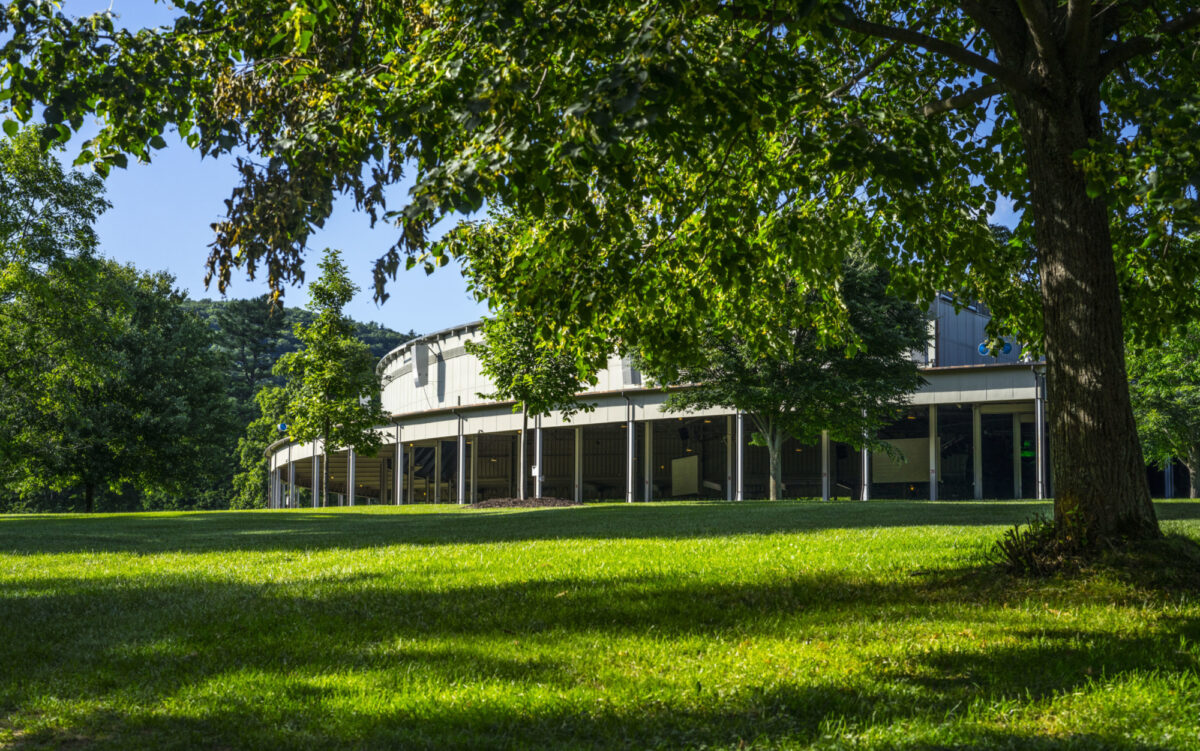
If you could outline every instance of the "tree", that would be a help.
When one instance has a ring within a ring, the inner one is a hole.
[[[204,324],[180,307],[182,295],[172,288],[172,278],[164,274],[149,275],[111,261],[90,260],[87,294],[72,299],[73,322],[94,334],[86,359],[64,346],[54,344],[38,352],[45,359],[36,377],[36,402],[28,398],[15,434],[25,449],[11,466],[11,487],[21,493],[78,488],[86,511],[93,511],[98,492],[131,485],[140,490],[180,497],[213,486],[223,475],[226,439],[233,425],[232,405],[227,397],[223,358],[212,348],[212,335]],[[59,275],[79,273],[78,266],[55,264],[45,274],[46,288],[54,290],[74,282],[60,282]],[[29,332],[39,327],[25,298],[11,304]]]
[[[893,266],[893,286],[909,296],[929,298],[939,289],[988,302],[1002,326],[1047,355],[1058,536],[1079,545],[1106,539],[1155,537],[1159,530],[1146,485],[1124,370],[1123,322],[1140,341],[1195,313],[1200,301],[1177,286],[1196,277],[1197,254],[1178,252],[1178,239],[1196,232],[1198,67],[1194,54],[1200,11],[1183,2],[815,2],[577,3],[555,0],[510,4],[465,0],[383,5],[196,0],[170,29],[116,32],[109,17],[69,20],[47,5],[15,0],[2,19],[8,65],[0,94],[23,121],[42,103],[45,139],[64,140],[94,111],[106,121],[81,157],[104,170],[161,148],[168,124],[205,154],[247,151],[227,217],[218,224],[211,271],[223,283],[234,264],[266,264],[278,285],[298,277],[307,237],[329,216],[335,194],[347,193],[372,217],[397,221],[399,241],[377,264],[377,295],[400,264],[436,266],[465,240],[431,241],[430,228],[449,213],[501,206],[526,221],[526,239],[489,270],[505,283],[488,285],[497,309],[524,309],[586,346],[614,337],[647,351],[686,352],[702,339],[698,321],[742,315],[737,299],[755,287],[761,268],[785,268],[802,291],[817,290],[828,304],[818,320],[835,338],[849,328],[834,292],[845,250],[857,242],[877,264]],[[1021,214],[1011,242],[997,245],[986,224],[999,200],[1010,199]],[[388,210],[386,187],[413,177],[408,206]],[[754,333],[754,348],[769,348],[770,330]],[[1154,284],[1174,294],[1140,295]]]
[[[784,489],[782,478],[782,445],[788,437],[812,444],[828,429],[831,439],[861,446],[874,433],[897,416],[898,406],[923,383],[911,351],[923,347],[928,335],[925,317],[919,307],[887,293],[887,272],[850,261],[845,273],[842,291],[858,350],[848,357],[845,346],[828,343],[804,316],[806,306],[788,289],[777,289],[771,296],[791,321],[782,347],[765,354],[748,345],[738,331],[725,329],[713,321],[701,365],[649,374],[657,380],[679,384],[684,387],[669,394],[666,405],[669,412],[718,407],[740,410],[750,416],[757,430],[752,440],[768,449],[770,472],[769,499],[778,500]]]
[[[520,449],[520,465],[524,468],[529,415],[547,415],[558,409],[566,419],[579,410],[591,410],[591,405],[579,402],[577,396],[587,382],[573,356],[556,349],[552,343],[538,338],[536,321],[522,311],[506,311],[482,322],[480,341],[467,341],[467,350],[478,357],[482,371],[493,383],[494,393],[478,395],[482,398],[501,401],[510,400],[515,402],[513,410],[522,412],[522,427]],[[526,492],[525,478],[523,474],[518,487],[519,498],[524,501]],[[607,354],[607,350],[601,350],[601,359]]]
[[[1200,497],[1200,323],[1193,321],[1170,337],[1158,347],[1131,348],[1128,354],[1128,368],[1133,406],[1142,443],[1148,456],[1162,465],[1177,457],[1182,458],[1189,472],[1190,498]]]
[[[211,478],[220,459],[219,437],[230,430],[221,364],[203,324],[180,309],[180,298],[166,275],[146,275],[95,256],[96,238],[91,225],[107,206],[100,179],[63,169],[56,159],[38,150],[35,134],[27,130],[0,142],[0,422],[1,483],[8,492],[28,497],[44,492],[77,489],[90,512],[98,491],[133,483],[140,489],[182,494]]]
[[[263,460],[268,447],[280,437],[279,427],[287,418],[287,391],[281,386],[265,386],[253,397],[260,415],[248,424],[244,437],[238,439],[237,452],[239,470],[234,476],[232,482],[233,493],[230,508],[266,508],[270,490],[270,474]]]
[[[232,395],[241,404],[250,403],[263,385],[271,379],[271,372],[275,359],[273,350],[285,327],[285,313],[282,306],[273,306],[267,294],[256,298],[229,300],[216,311],[216,322],[220,330],[219,345],[230,357]]]
[[[320,441],[323,453],[345,447],[366,455],[375,455],[382,441],[373,428],[386,420],[380,401],[381,384],[374,368],[375,360],[366,346],[354,336],[354,323],[341,311],[359,289],[350,281],[339,250],[327,249],[320,265],[321,277],[309,287],[309,310],[316,316],[310,325],[297,324],[293,331],[302,344],[301,350],[286,354],[277,361],[273,372],[286,379],[284,389],[287,438],[302,442]],[[323,464],[321,505],[327,505],[328,465],[327,460]]]

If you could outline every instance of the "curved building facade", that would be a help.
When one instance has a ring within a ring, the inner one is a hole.
[[[378,364],[384,409],[390,422],[377,428],[385,443],[377,457],[363,457],[344,450],[324,452],[321,446],[280,441],[268,448],[272,507],[311,506],[324,461],[329,462],[331,504],[467,503],[499,497],[531,496],[589,500],[649,501],[696,498],[735,500],[765,498],[768,486],[767,449],[750,445],[750,420],[722,408],[667,414],[665,390],[646,383],[628,360],[610,357],[596,384],[579,395],[596,409],[566,418],[558,414],[528,419],[508,403],[481,398],[494,388],[464,344],[480,335],[478,322],[424,335],[388,353]],[[957,312],[947,297],[933,305],[929,350],[913,353],[927,382],[910,400],[906,413],[879,434],[898,448],[906,463],[825,439],[812,446],[789,440],[784,449],[783,470],[787,497],[1036,498],[1049,496],[1044,417],[1044,390],[1036,363],[1020,362],[1017,351],[995,358],[978,352],[988,317],[970,308]]]

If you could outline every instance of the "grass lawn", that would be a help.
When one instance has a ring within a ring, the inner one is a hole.
[[[869,748],[1200,749],[1200,592],[1184,587],[1152,589],[1111,572],[1084,579],[1017,580],[981,566],[988,546],[1006,526],[1046,507],[1031,503],[746,503],[599,505],[549,510],[466,511],[447,506],[215,513],[0,517],[0,748],[211,748]],[[1200,540],[1200,503],[1159,503],[1165,530]]]

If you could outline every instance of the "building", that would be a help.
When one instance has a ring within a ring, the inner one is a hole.
[[[268,448],[272,507],[310,505],[320,477],[320,461],[329,461],[331,504],[463,502],[518,495],[523,481],[529,496],[592,500],[652,501],[675,498],[754,499],[768,495],[767,449],[750,445],[750,431],[741,415],[718,409],[665,414],[665,391],[645,383],[629,361],[611,357],[595,385],[579,395],[596,408],[565,420],[558,413],[536,420],[513,412],[513,404],[482,399],[493,388],[463,344],[479,333],[475,322],[416,338],[387,354],[377,366],[383,383],[382,403],[392,422],[378,428],[386,443],[377,457],[358,457],[344,449],[323,457],[319,446],[281,441]],[[1044,382],[1038,363],[1022,362],[1017,350],[994,357],[979,350],[988,316],[972,306],[956,312],[949,297],[941,297],[932,305],[930,346],[914,355],[928,384],[914,394],[903,417],[880,433],[908,459],[903,463],[826,439],[813,446],[790,440],[784,449],[783,474],[787,497],[852,498],[1048,498]]]

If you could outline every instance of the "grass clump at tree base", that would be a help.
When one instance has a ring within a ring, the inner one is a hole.
[[[987,557],[1000,531],[1046,506],[1032,503],[837,503],[594,504],[577,508],[472,512],[453,506],[377,507],[269,512],[0,517],[0,748],[860,748],[1192,749],[1200,743],[1200,603],[1191,587],[1155,588],[1136,578],[1098,570],[1095,576],[1030,579],[999,573]],[[1200,540],[1200,503],[1168,502],[1158,508],[1168,533]]]

